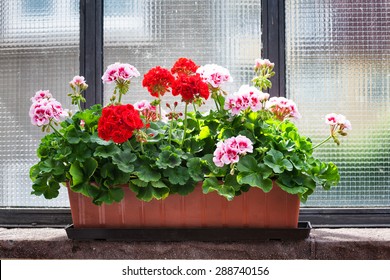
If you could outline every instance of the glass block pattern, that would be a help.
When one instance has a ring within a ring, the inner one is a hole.
[[[342,179],[340,185],[329,192],[319,191],[310,199],[306,206],[311,207],[380,207],[390,206],[390,2],[381,0],[370,1],[366,0],[347,1],[319,0],[286,0],[286,38],[287,96],[296,101],[303,118],[297,123],[304,134],[310,135],[314,143],[318,143],[328,135],[328,128],[324,123],[324,115],[333,112],[344,114],[352,123],[353,129],[346,138],[341,139],[342,145],[338,147],[332,143],[327,143],[315,152],[320,158],[333,161],[339,166]]]
[[[60,207],[69,205],[65,187],[61,192],[59,199],[51,201],[31,195],[31,182],[29,178],[29,168],[38,161],[36,153],[40,138],[44,135],[40,129],[31,125],[28,113],[31,103],[30,99],[39,89],[49,89],[56,99],[60,101],[65,108],[71,108],[70,99],[66,96],[70,89],[67,83],[79,72],[79,0],[61,0],[57,1],[37,0],[16,0],[14,1],[0,1],[0,129],[0,207]]]
[[[232,91],[238,90],[240,84],[249,83],[253,76],[253,70],[254,60],[260,56],[261,44],[261,0],[216,0],[212,1],[202,0],[162,0],[142,0],[124,1],[104,0],[104,61],[105,67],[116,62],[130,63],[140,71],[141,77],[133,79],[130,92],[123,100],[132,103],[138,100],[151,98],[142,85],[143,74],[151,68],[157,65],[170,69],[179,57],[187,57],[192,59],[199,65],[214,63],[228,68],[235,82],[225,87],[225,90]],[[108,103],[114,86],[108,84],[105,88],[105,104]],[[174,98],[167,98],[168,102]]]

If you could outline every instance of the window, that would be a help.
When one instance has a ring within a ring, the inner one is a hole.
[[[51,201],[44,200],[43,198],[31,196],[31,182],[29,178],[29,169],[36,161],[36,149],[42,134],[40,129],[32,126],[27,113],[31,104],[30,99],[36,91],[48,88],[63,105],[71,109],[70,99],[65,95],[68,91],[68,86],[65,81],[70,80],[79,70],[79,13],[77,0],[44,1],[24,0],[15,1],[0,1],[0,62],[1,66],[0,73],[0,144],[0,207],[9,207],[66,206],[68,202],[66,191],[62,193],[59,199]]]
[[[131,1],[126,5],[122,5],[113,0],[104,0],[104,66],[120,61],[132,64],[142,73],[157,65],[167,68],[172,67],[174,62],[180,57],[189,57],[199,64],[214,63],[227,67],[235,79],[234,84],[229,85],[231,90],[236,90],[241,83],[249,83],[252,77],[254,58],[260,56],[261,46],[261,0],[222,0],[210,1],[206,0],[158,1],[152,0],[148,1],[136,0]],[[143,98],[149,98],[149,94],[142,86],[142,77],[134,81],[131,86],[130,92],[126,97],[125,102],[134,102]],[[107,104],[113,88],[108,86],[105,90],[105,104]]]
[[[327,145],[318,150],[318,155],[322,158],[332,160],[340,167],[341,183],[330,192],[319,191],[308,201],[307,206],[326,207],[384,207],[390,205],[390,129],[389,125],[390,109],[390,3],[386,1],[304,1],[286,1],[286,82],[287,96],[296,101],[303,117],[298,124],[306,134],[313,135],[312,140],[317,143],[327,134],[327,127],[322,125],[325,114],[333,112],[345,114],[352,123],[353,127],[349,137],[343,138],[341,146]]]

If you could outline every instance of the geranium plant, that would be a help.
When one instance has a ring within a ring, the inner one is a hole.
[[[122,104],[122,96],[128,93],[132,79],[141,75],[133,65],[116,63],[109,66],[102,78],[104,84],[114,84],[113,94],[109,104],[104,107],[98,104],[84,110],[80,104],[85,101],[83,93],[88,87],[83,77],[77,76],[70,82],[72,103],[78,106],[78,111],[72,115],[57,102],[48,91],[38,91],[32,99],[30,115],[33,124],[52,132],[43,137],[37,152],[40,161],[31,168],[30,175],[33,182],[33,194],[50,199],[57,196],[61,184],[68,184],[70,190],[92,198],[94,204],[111,203],[123,199],[123,186],[127,186],[142,200],[163,199],[172,194],[185,195],[193,191],[199,181],[205,194],[215,191],[230,200],[253,187],[259,188],[269,193],[274,183],[286,192],[298,195],[304,202],[319,184],[326,190],[337,184],[340,178],[336,165],[331,162],[324,162],[313,156],[313,150],[331,139],[340,144],[338,136],[345,136],[351,124],[344,116],[332,113],[325,116],[325,121],[330,127],[330,136],[316,146],[310,139],[299,134],[293,120],[301,117],[294,102],[283,97],[270,97],[266,90],[272,86],[270,79],[274,74],[274,65],[268,60],[256,59],[252,85],[242,85],[236,93],[228,94],[223,89],[224,83],[231,82],[232,78],[227,69],[214,64],[199,66],[190,59],[180,58],[171,69],[156,66],[144,74],[142,84],[152,96],[153,101],[141,100],[133,104]],[[202,113],[202,105],[210,98],[214,100],[215,109]],[[169,93],[178,97],[178,101],[166,103],[163,98]],[[178,111],[178,102],[184,103],[184,111]]]

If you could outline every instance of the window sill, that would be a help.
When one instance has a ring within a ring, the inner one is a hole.
[[[118,242],[96,241],[73,241],[68,239],[64,229],[42,228],[16,228],[10,229],[0,228],[0,259],[10,258],[33,259],[390,259],[390,228],[365,228],[313,229],[309,238],[301,241],[276,241],[244,243],[240,242],[224,243],[188,242]]]

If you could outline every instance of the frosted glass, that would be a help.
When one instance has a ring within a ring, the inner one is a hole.
[[[69,91],[68,81],[79,72],[79,0],[60,0],[56,1],[38,0],[24,0],[6,1],[0,1],[0,130],[0,206],[5,207],[23,206],[28,207],[68,206],[68,200],[65,188],[63,188],[59,198],[51,201],[30,194],[32,184],[29,178],[29,168],[38,161],[36,154],[36,149],[43,134],[40,129],[32,126],[28,114],[31,103],[30,99],[39,89],[49,89],[56,99],[60,101],[65,108],[70,108],[70,99],[66,96]]]
[[[261,44],[261,0],[217,0],[211,1],[207,0],[169,0],[165,1],[157,0],[110,1],[106,0],[104,4],[104,66],[117,62],[129,63],[137,67],[142,76],[132,81],[131,92],[124,98],[124,102],[134,102],[141,99],[150,99],[149,93],[141,86],[143,75],[152,67],[159,65],[170,69],[179,57],[187,57],[192,59],[199,65],[210,63],[218,64],[229,69],[235,82],[225,87],[225,89],[231,91],[237,90],[241,84],[250,82],[253,77],[253,70],[254,60],[260,56]],[[113,87],[109,84],[105,89],[105,103],[108,103]]]
[[[373,1],[364,0],[350,1],[327,1],[286,0],[286,39],[287,95],[298,103],[299,109],[303,117],[298,123],[303,133],[313,136],[312,141],[317,143],[329,132],[324,122],[324,116],[329,112],[343,113],[352,123],[353,129],[347,138],[343,138],[340,148],[330,142],[316,152],[321,159],[333,160],[339,167],[342,179],[340,185],[329,192],[319,191],[310,199],[306,206],[345,207],[370,206],[390,206],[390,2],[377,0]]]

